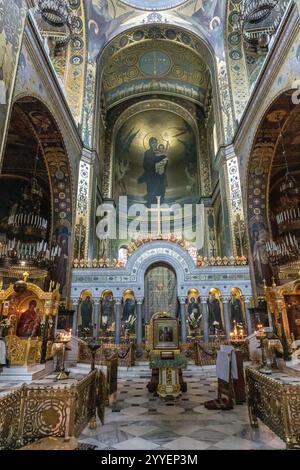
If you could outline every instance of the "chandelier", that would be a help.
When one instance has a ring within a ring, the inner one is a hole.
[[[279,0],[245,0],[240,3],[239,19],[237,26],[240,33],[247,44],[255,50],[259,47],[262,48],[266,48],[269,44],[271,37],[276,31],[281,20],[280,13],[273,15],[274,9],[279,4]]]
[[[59,39],[57,36],[56,44],[58,47],[62,47],[66,46],[69,42],[73,34],[72,27],[72,22],[73,18],[71,12],[68,2],[68,0],[38,0],[38,6],[42,17],[46,23],[53,27],[61,29],[62,36]]]
[[[280,190],[279,207],[275,215],[275,220],[279,236],[276,241],[272,240],[266,246],[269,259],[272,265],[281,265],[293,262],[298,260],[300,255],[299,245],[300,223],[300,194],[299,185],[294,177],[290,172],[282,133],[280,128],[280,137],[282,148],[282,156],[283,156],[286,169],[286,173],[283,181],[280,186]]]
[[[60,254],[61,248],[57,246],[50,248],[47,241],[48,229],[48,221],[42,214],[43,192],[36,175],[39,158],[39,145],[38,147],[32,177],[23,189],[20,198],[11,207],[8,217],[6,239],[0,242],[0,263],[1,267],[22,266],[31,267],[36,266],[41,267],[45,267]]]

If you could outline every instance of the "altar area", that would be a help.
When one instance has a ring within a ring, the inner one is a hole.
[[[1,310],[0,323],[1,337],[5,344],[6,364],[10,368],[4,368],[0,377],[0,382],[17,377],[23,378],[24,381],[29,381],[36,377],[46,374],[48,370],[51,370],[49,363],[53,356],[53,346],[55,338],[55,325],[59,302],[59,295],[58,291],[48,292],[43,291],[39,286],[27,281],[27,272],[22,280],[17,281],[5,290],[0,291],[0,312]]]

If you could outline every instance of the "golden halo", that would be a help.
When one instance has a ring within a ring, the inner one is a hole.
[[[158,141],[158,145],[162,143],[164,143],[166,146],[169,142],[169,141],[163,137],[164,136],[160,133],[154,132],[150,132],[145,135],[143,142],[144,149],[147,150],[149,149],[149,141],[151,137],[155,137]]]

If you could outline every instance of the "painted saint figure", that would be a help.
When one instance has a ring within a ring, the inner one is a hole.
[[[104,325],[111,326],[114,322],[114,308],[113,299],[111,295],[110,295],[103,297],[102,304],[102,325]]]
[[[135,315],[135,306],[136,308],[135,300],[131,298],[126,298],[125,303],[124,301],[123,317],[123,321],[127,322],[131,315]]]
[[[215,330],[224,330],[223,325],[221,312],[220,301],[215,297],[217,296],[213,293],[209,295],[208,303],[209,319],[209,329],[213,332],[215,332]]]
[[[230,304],[231,308],[231,319],[232,329],[234,328],[234,324],[244,326],[244,322],[243,311],[242,307],[241,300],[235,296],[232,296]]]
[[[92,326],[93,316],[93,304],[89,295],[82,301],[81,306],[81,314],[82,324],[82,328],[89,328],[89,330]]]
[[[145,152],[143,164],[144,174],[138,179],[138,183],[146,183],[147,187],[147,207],[157,204],[157,198],[160,197],[160,201],[163,205],[164,202],[167,183],[166,166],[167,168],[168,161],[165,148],[163,144],[158,145],[158,141],[155,137],[151,137],[149,141],[149,149]]]
[[[195,297],[191,297],[189,301],[188,308],[188,312],[189,316],[193,315],[196,321],[197,320],[198,320],[201,314],[200,312],[200,308],[199,303],[198,303],[196,298]]]
[[[17,327],[17,336],[22,337],[36,337],[41,335],[40,327],[41,320],[40,316],[36,310],[37,304],[36,300],[30,300],[29,306],[27,310],[21,314]]]
[[[256,228],[253,232],[253,237],[254,241],[253,248],[253,259],[256,273],[261,284],[263,283],[263,279],[267,281],[267,285],[271,283],[272,275],[272,271],[269,263],[268,254],[266,248],[266,243],[270,240],[267,231],[263,228]]]
[[[69,233],[67,227],[61,227],[58,232],[57,241],[59,248],[59,254],[56,260],[55,282],[59,284],[59,291],[62,295],[67,282],[67,272],[69,257],[69,250],[68,246],[69,242]]]
[[[159,334],[159,341],[164,342],[172,342],[173,340],[173,331],[170,327],[169,329],[166,325],[166,327],[160,329]]]

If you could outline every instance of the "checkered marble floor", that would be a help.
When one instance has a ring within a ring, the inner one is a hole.
[[[96,446],[96,450],[204,450],[260,450],[285,449],[285,444],[277,436],[260,422],[259,429],[252,429],[249,424],[247,405],[240,405],[229,411],[209,411],[203,405],[205,401],[216,398],[217,382],[213,372],[205,372],[199,377],[185,377],[189,390],[179,398],[173,401],[169,401],[156,397],[149,393],[146,387],[148,379],[140,378],[119,379],[119,388],[116,400],[110,409],[106,409],[106,423],[102,426],[99,422],[96,430],[86,429],[80,437],[80,442]]]

